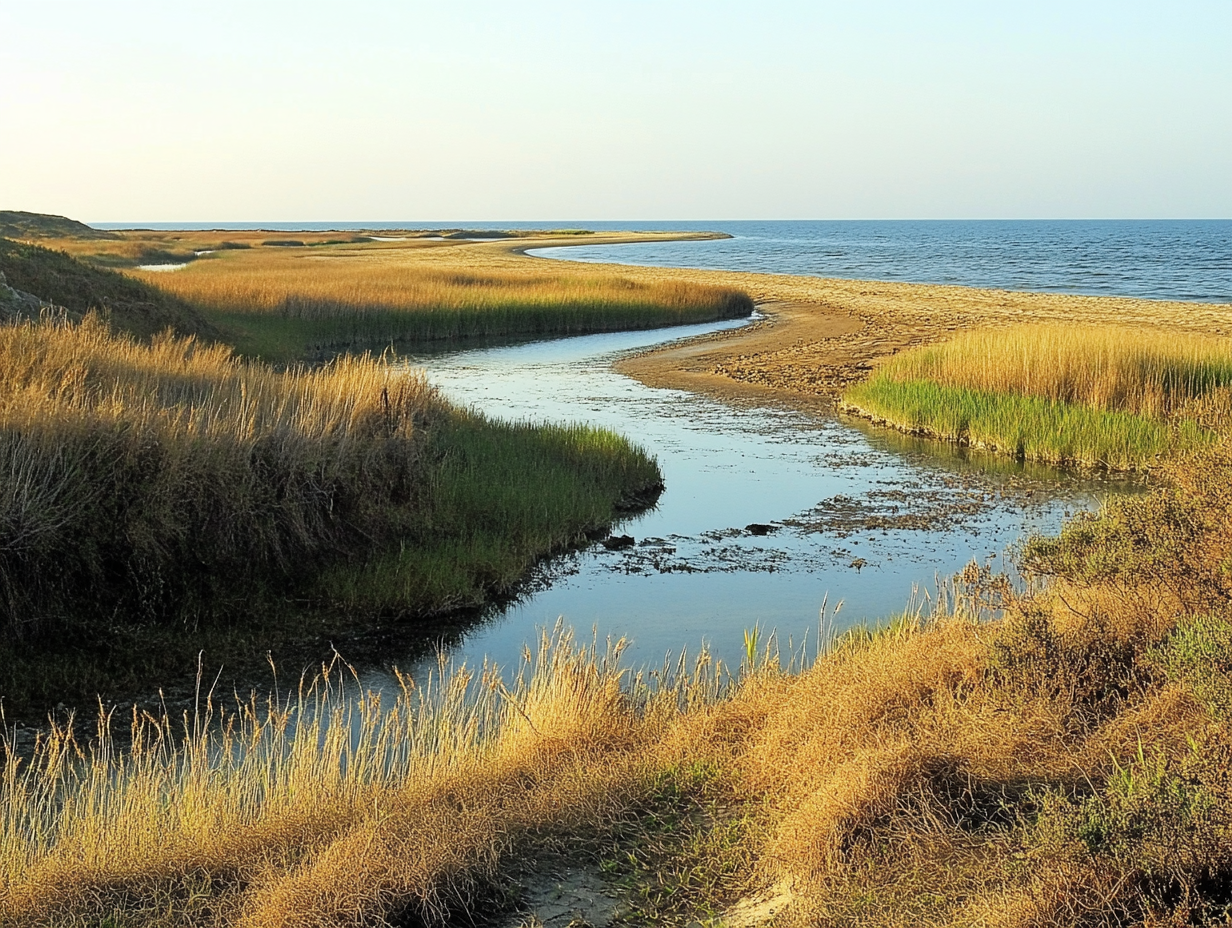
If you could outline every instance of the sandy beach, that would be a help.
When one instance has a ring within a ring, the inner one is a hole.
[[[788,402],[832,401],[847,385],[862,378],[881,359],[911,347],[943,340],[960,330],[1038,322],[1121,325],[1232,335],[1232,305],[1095,296],[1086,296],[800,276],[573,262],[570,268],[601,276],[618,275],[642,281],[686,280],[740,288],[751,295],[767,318],[742,330],[709,336],[621,361],[617,369],[649,385],[688,389],[731,398],[773,395]],[[446,261],[466,260],[469,266],[505,266],[549,259],[526,256],[528,250],[554,246],[607,244],[702,237],[695,234],[596,233],[581,240],[561,238],[478,244],[461,250],[443,250],[433,255]]]

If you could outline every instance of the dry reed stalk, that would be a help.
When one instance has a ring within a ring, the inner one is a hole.
[[[681,712],[685,693],[717,695],[714,673],[707,670],[651,689],[618,667],[621,645],[579,647],[558,627],[510,680],[496,668],[442,667],[417,686],[407,677],[392,704],[347,682],[347,668],[333,666],[287,701],[247,702],[224,712],[207,696],[199,718],[132,717],[132,750],[122,754],[113,749],[104,718],[97,743],[83,752],[65,729],[54,727],[25,762],[9,751],[0,781],[0,924],[12,920],[56,924],[102,916],[137,899],[213,923],[206,911],[223,912],[243,925],[351,924],[407,912],[438,919],[491,880],[504,857],[534,831],[598,824],[630,802],[653,759],[655,735]],[[198,875],[211,887],[199,912],[182,895]]]
[[[194,583],[184,565],[212,564],[232,581],[256,571],[284,572],[345,545],[356,530],[378,538],[415,492],[422,427],[442,406],[420,374],[367,358],[344,358],[318,369],[280,371],[239,361],[225,348],[162,335],[147,345],[112,335],[94,318],[79,325],[34,322],[0,328],[0,462],[7,475],[0,497],[0,582],[8,635],[38,624],[43,597],[72,596],[88,586],[95,596],[113,594],[116,573],[165,589],[180,575]]]

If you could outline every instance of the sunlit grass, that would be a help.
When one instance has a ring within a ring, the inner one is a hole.
[[[0,326],[0,695],[11,705],[47,704],[106,685],[106,673],[89,655],[117,654],[117,673],[160,660],[139,643],[157,640],[174,661],[194,652],[198,629],[233,621],[259,600],[274,609],[293,595],[300,609],[331,609],[356,617],[380,613],[420,619],[510,592],[541,557],[575,545],[620,517],[621,508],[649,505],[662,485],[656,462],[613,432],[583,427],[505,424],[451,407],[436,396],[419,372],[388,360],[347,355],[321,367],[280,370],[235,358],[227,348],[164,335],[147,344],[113,335],[95,318],[80,324],[53,322]],[[178,627],[189,629],[177,637],[152,630]]]
[[[148,283],[202,308],[218,324],[234,332],[239,350],[269,358],[284,358],[331,349],[480,338],[559,335],[674,325],[747,315],[753,307],[748,297],[735,290],[680,281],[644,282],[567,266],[471,268],[457,245],[415,242],[409,244],[338,246],[321,249],[264,247],[220,252],[171,274],[135,273]]]
[[[1212,435],[1193,420],[1205,401],[1232,386],[1232,343],[1220,338],[1113,327],[1098,328],[1042,325],[966,333],[944,343],[904,352],[881,365],[869,380],[850,388],[843,397],[846,405],[896,427],[1000,451],[1017,457],[1061,463],[1093,464],[1122,469],[1142,466],[1169,450],[1209,441]]]

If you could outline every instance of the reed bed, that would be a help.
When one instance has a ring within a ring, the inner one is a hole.
[[[519,879],[562,858],[609,879],[628,920],[672,924],[702,917],[751,925],[896,925],[1113,926],[1223,923],[1232,873],[1232,789],[1228,777],[1232,729],[1232,629],[1226,569],[1232,446],[1226,442],[1172,465],[1152,494],[1122,499],[1027,548],[1027,566],[1052,578],[1051,586],[1024,594],[973,563],[946,604],[908,610],[886,626],[856,627],[786,661],[757,630],[746,636],[748,660],[731,674],[702,656],[643,674],[625,670],[618,647],[579,647],[558,627],[516,673],[455,668],[416,682],[403,677],[394,695],[365,694],[335,665],[288,697],[222,708],[206,693],[196,717],[131,719],[133,748],[119,752],[104,734],[88,747],[55,728],[25,757],[9,749],[0,783],[0,924],[165,926],[438,924],[517,911]]]
[[[587,427],[537,427],[496,422],[443,403],[416,370],[372,357],[345,356],[318,368],[279,370],[235,358],[227,348],[164,335],[147,344],[112,334],[93,316],[80,324],[53,320],[0,327],[0,613],[0,697],[25,708],[110,689],[114,673],[131,686],[138,667],[182,666],[220,623],[243,627],[255,600],[276,613],[290,596],[315,623],[319,612],[425,618],[511,592],[543,556],[579,543],[629,510],[652,503],[662,483],[654,459],[614,434]],[[244,649],[260,655],[276,643],[249,627]]]
[[[166,336],[146,345],[111,335],[102,323],[90,318],[84,324],[30,323],[0,328],[0,458],[7,476],[0,502],[0,585],[6,637],[34,631],[47,611],[83,595],[114,609],[117,594],[139,613],[160,614],[178,599],[212,598],[231,588],[242,597],[246,578],[294,573],[346,551],[362,537],[390,537],[420,484],[421,427],[440,405],[419,374],[364,358],[344,358],[316,370],[278,371],[237,361],[227,348]]]
[[[901,381],[924,380],[980,392],[1015,394],[1162,420],[1178,413],[1188,402],[1213,390],[1232,385],[1232,340],[1176,331],[1160,331],[1110,326],[1033,325],[964,333],[947,342],[904,353],[882,365],[880,374]]]
[[[516,265],[480,270],[467,267],[460,245],[432,248],[416,242],[411,246],[334,246],[319,249],[266,247],[215,255],[170,274],[136,274],[151,285],[205,310],[216,322],[238,333],[240,350],[271,357],[309,350],[476,338],[558,335],[654,327],[729,318],[750,314],[753,302],[737,290],[678,281],[642,282],[588,270],[524,268]]]
[[[492,667],[446,669],[417,683],[402,676],[400,691],[387,697],[362,693],[338,665],[288,697],[221,708],[205,693],[197,716],[180,720],[133,715],[129,751],[116,751],[108,732],[115,719],[102,718],[99,739],[83,751],[65,729],[52,729],[25,764],[10,753],[0,781],[0,919],[6,924],[73,924],[101,920],[128,925],[224,924],[262,926],[366,923],[390,918],[439,920],[473,900],[512,851],[543,831],[596,823],[630,801],[646,759],[638,751],[686,701],[715,691],[715,676],[703,661],[695,674],[654,692],[618,667],[620,645],[580,647],[558,631],[511,680]]]
[[[1196,421],[1214,396],[1225,396],[1232,385],[1232,344],[1225,339],[1184,333],[1108,327],[1037,325],[965,333],[948,342],[904,352],[880,365],[870,379],[847,390],[843,402],[852,410],[903,429],[986,448],[1023,458],[1128,469],[1143,466],[1169,450],[1211,440],[1211,434]]]

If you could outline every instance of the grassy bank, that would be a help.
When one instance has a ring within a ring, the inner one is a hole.
[[[91,311],[101,314],[115,330],[146,339],[169,328],[183,336],[193,335],[208,340],[217,340],[221,334],[195,307],[173,296],[125,275],[78,261],[65,252],[29,243],[0,238],[0,266],[9,286],[66,310],[69,317],[78,321]]]
[[[680,282],[643,283],[610,274],[601,276],[563,266],[475,269],[468,266],[468,244],[415,241],[297,248],[262,247],[217,253],[176,272],[141,274],[147,284],[201,308],[215,324],[230,332],[241,353],[280,361],[326,351],[477,338],[566,335],[683,324],[749,315],[753,302],[738,290]]]
[[[584,428],[534,428],[490,422],[442,403],[415,372],[369,358],[345,357],[320,368],[280,371],[239,361],[226,348],[165,336],[146,344],[110,334],[100,322],[30,323],[0,327],[0,458],[9,477],[0,501],[0,691],[10,709],[85,698],[150,662],[181,675],[216,626],[245,626],[254,600],[275,612],[326,610],[353,616],[428,616],[510,591],[539,557],[577,543],[631,506],[652,502],[660,479],[655,463],[616,435]],[[242,638],[251,653],[261,655],[275,642],[247,628]]]
[[[826,925],[1224,925],[1232,882],[1232,727],[1232,622],[1227,575],[1232,448],[1225,444],[1171,468],[1152,495],[1119,500],[1027,549],[1027,564],[1053,581],[1043,592],[1021,596],[973,565],[948,608],[840,637],[805,667],[785,667],[752,638],[748,664],[731,676],[704,659],[652,677],[630,676],[604,655],[563,640],[545,644],[517,682],[506,684],[488,670],[450,671],[431,685],[406,683],[396,704],[342,700],[338,672],[288,705],[243,705],[179,735],[180,721],[137,720],[139,751],[121,759],[100,748],[79,763],[61,734],[52,734],[31,763],[6,765],[0,854],[1,916],[13,924],[234,925],[286,926],[443,923],[516,905],[518,888],[508,875],[547,858],[590,868],[624,901],[625,923],[680,923],[722,917],[732,924]]]
[[[1225,339],[1173,332],[1156,332],[1110,326],[1101,328],[1049,325],[970,332],[944,343],[905,352],[881,364],[869,379],[846,390],[844,404],[854,411],[897,428],[978,446],[1029,459],[1127,469],[1144,466],[1167,450],[1210,442],[1213,434],[1202,426],[1226,418],[1227,390],[1232,384],[1232,345]]]

